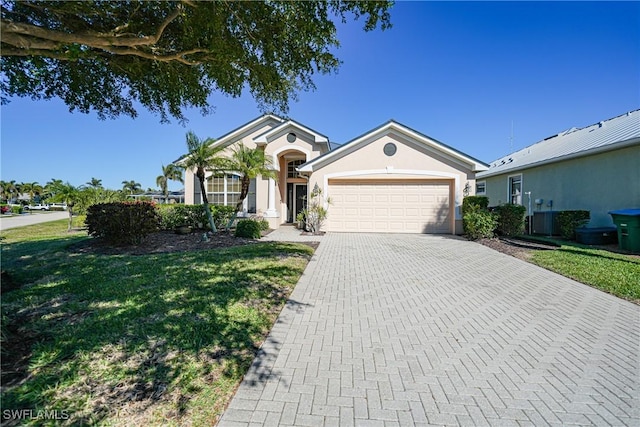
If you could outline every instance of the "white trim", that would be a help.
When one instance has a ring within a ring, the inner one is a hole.
[[[454,179],[454,217],[456,221],[462,219],[461,214],[461,206],[462,196],[460,188],[460,176],[457,174],[446,172],[426,170],[394,169],[391,165],[384,169],[362,170],[332,173],[324,175],[323,190],[326,198],[330,197],[328,183],[329,179],[370,175],[417,175],[427,177]],[[455,234],[455,223],[452,225]]]
[[[486,195],[487,185],[486,180],[476,180],[475,185],[476,186],[475,191],[474,190],[475,195]],[[478,192],[477,188],[479,183],[483,183],[485,188],[483,192]]]
[[[219,139],[213,142],[212,146],[216,147],[232,142],[230,143],[240,142],[237,140],[237,136],[270,120],[273,120],[282,123],[283,119],[277,116],[270,114],[266,114],[250,122],[238,129],[229,134],[225,135]],[[281,125],[277,125],[277,127]]]
[[[236,172],[226,172],[226,171],[222,173],[225,178],[223,181],[223,185],[224,189],[223,192],[212,192],[206,191],[207,197],[208,199],[210,195],[219,194],[223,194],[223,206],[231,206],[227,204],[229,194],[240,194],[241,192],[236,193],[228,191],[228,183],[225,175],[233,175],[238,177],[242,180],[242,175]],[[212,177],[220,173],[208,172],[205,176],[205,190],[208,190],[208,180]],[[238,214],[245,215],[248,211],[248,196],[243,201],[243,211],[239,211]],[[209,203],[212,205],[217,205],[214,203]]]
[[[524,193],[524,184],[523,175],[524,174],[521,173],[517,174],[507,175],[507,203],[510,204],[514,204],[512,203],[511,182],[511,178],[516,177],[520,177],[520,197],[521,199],[519,205],[523,205],[523,201],[522,200]]]
[[[285,131],[289,127],[295,128],[300,130],[304,132],[313,137],[315,143],[328,143],[328,138],[324,137],[323,135],[319,134],[304,126],[290,120],[281,124],[266,132],[265,133],[254,138],[255,143],[270,143],[269,139],[280,132]]]
[[[294,145],[290,146],[284,146],[276,150],[272,153],[273,159],[273,170],[280,171],[278,159],[280,153],[291,150],[298,151],[306,155],[304,160],[308,162],[311,155],[311,152],[305,148]]]

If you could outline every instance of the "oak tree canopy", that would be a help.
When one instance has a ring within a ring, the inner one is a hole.
[[[237,97],[247,88],[262,109],[286,113],[289,103],[299,90],[314,90],[313,75],[336,72],[341,62],[333,53],[339,45],[335,22],[363,18],[365,31],[390,28],[390,2],[360,1],[210,1],[25,1],[1,0],[1,103],[6,103],[12,95],[36,99],[62,98],[71,111],[96,112],[101,119],[123,115],[136,116],[135,102],[159,115],[163,122],[172,117],[184,122],[183,108],[197,107],[205,114],[213,108],[208,102],[209,95],[216,93]]]

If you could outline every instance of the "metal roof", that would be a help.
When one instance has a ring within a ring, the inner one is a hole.
[[[573,128],[547,138],[532,145],[491,162],[488,170],[477,174],[477,178],[482,178],[492,176],[536,166],[621,148],[632,145],[640,144],[640,110],[636,110],[580,129]]]

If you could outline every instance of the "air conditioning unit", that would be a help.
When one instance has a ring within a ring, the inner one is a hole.
[[[560,228],[558,222],[558,211],[541,211],[533,213],[533,234],[552,235],[560,235]]]

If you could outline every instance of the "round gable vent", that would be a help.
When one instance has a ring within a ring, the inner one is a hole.
[[[383,149],[384,154],[388,156],[392,156],[396,153],[397,149],[396,145],[393,143],[386,143]]]
[[[296,141],[297,137],[295,133],[289,133],[286,138],[289,143],[292,143]]]

